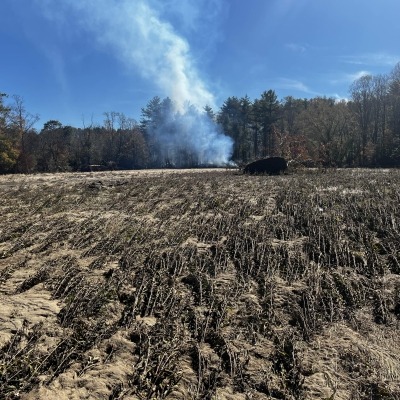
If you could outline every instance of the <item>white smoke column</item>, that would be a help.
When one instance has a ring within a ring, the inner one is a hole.
[[[157,11],[157,7],[161,7],[161,3],[156,0],[37,0],[45,9],[47,16],[54,17],[65,11],[64,7],[73,11],[83,29],[89,30],[99,43],[109,49],[127,65],[135,67],[143,76],[156,84],[162,91],[164,95],[169,97],[173,100],[174,110],[174,120],[179,113],[183,121],[193,119],[193,109],[189,112],[188,105],[194,106],[198,114],[196,118],[197,129],[192,125],[191,135],[196,135],[195,139],[188,141],[194,146],[200,146],[193,151],[198,151],[207,162],[221,164],[229,161],[233,148],[232,140],[219,132],[202,110],[207,105],[215,107],[214,96],[206,87],[199,75],[190,53],[190,47],[186,40],[178,35],[170,23],[163,21]],[[191,7],[201,7],[201,0],[192,0]],[[179,141],[179,131],[173,137]],[[183,136],[187,136],[186,132],[181,132]]]
[[[226,165],[231,163],[229,159],[232,149],[232,139],[221,133],[220,129],[208,115],[200,112],[193,106],[188,106],[184,113],[176,112],[178,113],[168,112],[159,117],[157,127],[148,133],[159,143],[158,150],[161,155],[161,163],[182,167],[193,165]],[[187,155],[182,157],[182,152]]]
[[[186,40],[177,34],[171,24],[166,21],[162,21],[156,9],[151,7],[152,2],[156,8],[157,2],[149,0],[37,0],[38,3],[45,7],[47,16],[60,18],[60,7],[74,12],[74,16],[80,23],[83,29],[90,31],[98,42],[110,50],[127,65],[134,66],[145,77],[155,82],[165,95],[171,98],[179,111],[183,111],[187,102],[201,109],[206,105],[215,106],[214,97],[200,78],[191,56],[189,45]]]

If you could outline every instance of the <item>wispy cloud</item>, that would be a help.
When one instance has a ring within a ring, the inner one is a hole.
[[[277,83],[277,87],[283,89],[289,89],[313,95],[318,95],[318,93],[317,93],[308,87],[307,85],[300,81],[286,78],[280,78]]]
[[[365,70],[361,70],[354,73],[346,74],[344,76],[346,80],[346,81],[351,82],[361,78],[364,76],[371,75],[371,72]]]
[[[69,87],[67,75],[65,69],[65,61],[60,51],[55,48],[46,48],[42,46],[43,51],[51,65],[57,81],[62,90],[65,95],[69,94]]]
[[[285,47],[290,50],[297,53],[305,53],[307,49],[307,47],[306,46],[295,43],[289,43],[285,44]]]
[[[347,97],[341,96],[341,95],[337,93],[334,93],[329,96],[329,97],[334,99],[336,103],[339,103],[343,101],[347,103],[349,100],[349,98]]]
[[[334,78],[329,80],[329,82],[333,85],[344,84],[348,84],[354,82],[354,81],[359,79],[364,76],[373,74],[369,71],[365,70],[361,70],[351,73],[340,73]]]
[[[392,67],[397,64],[400,60],[400,56],[392,54],[384,53],[364,53],[366,54],[352,55],[342,56],[341,60],[346,63],[358,65],[375,66],[381,66]]]

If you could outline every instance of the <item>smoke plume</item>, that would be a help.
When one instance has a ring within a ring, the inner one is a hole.
[[[223,165],[229,163],[227,149],[232,149],[232,142],[230,138],[222,134],[210,115],[201,112],[193,106],[187,106],[185,112],[173,112],[174,106],[172,101],[168,98],[161,102],[157,102],[157,107],[153,107],[153,111],[145,122],[149,139],[152,165],[157,166],[184,167],[192,166]]]
[[[113,52],[115,56],[128,65],[133,67],[145,78],[155,83],[163,94],[173,100],[173,114],[168,119],[175,120],[173,133],[160,127],[151,134],[159,135],[162,142],[170,145],[189,142],[190,151],[197,151],[199,158],[209,163],[219,164],[228,162],[232,152],[232,140],[222,134],[202,110],[207,105],[215,108],[215,99],[200,76],[191,53],[189,44],[168,21],[162,19],[161,14],[163,10],[162,2],[154,0],[42,0],[41,4],[45,6],[46,14],[49,15],[62,12],[73,12],[81,27],[89,31],[99,44]],[[188,0],[191,6],[191,14],[196,16],[205,0]],[[175,1],[171,5],[180,6]]]

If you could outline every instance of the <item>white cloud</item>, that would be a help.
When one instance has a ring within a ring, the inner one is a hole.
[[[349,100],[349,98],[347,97],[342,96],[337,93],[335,93],[329,96],[329,97],[334,99],[336,103],[345,102],[347,103]]]
[[[315,95],[319,94],[310,89],[307,85],[300,81],[291,79],[284,78],[280,78],[277,83],[277,87],[284,89],[290,89],[295,90],[309,94]]]
[[[346,74],[345,77],[346,77],[348,81],[353,81],[361,78],[361,77],[370,75],[372,74],[368,71],[364,70],[361,70],[351,74]]]
[[[302,53],[306,52],[307,48],[304,46],[299,44],[293,43],[288,43],[284,45],[286,46],[285,47],[290,50],[297,53]]]
[[[341,59],[345,62],[351,64],[359,65],[378,66],[383,66],[392,67],[397,64],[400,60],[400,56],[386,53],[381,53],[367,53],[358,55],[342,56]]]
[[[329,80],[332,85],[342,84],[346,84],[351,83],[358,79],[359,79],[364,76],[371,75],[371,72],[370,72],[366,70],[361,70],[351,73],[342,73],[338,74],[336,78]]]

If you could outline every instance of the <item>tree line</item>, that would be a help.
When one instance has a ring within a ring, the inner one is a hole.
[[[253,101],[248,96],[227,98],[218,111],[214,111],[210,106],[205,106],[204,115],[224,134],[231,137],[234,141],[232,160],[238,164],[269,156],[281,156],[307,165],[333,167],[389,167],[400,166],[400,62],[389,74],[363,76],[352,83],[349,89],[350,99],[339,101],[332,98],[322,97],[302,99],[289,96],[279,100],[275,90],[265,91]],[[68,171],[86,171],[95,165],[106,168],[125,169],[158,168],[171,166],[163,148],[167,143],[158,140],[153,132],[164,129],[166,111],[171,112],[171,100],[154,97],[141,111],[141,120],[137,122],[118,112],[105,112],[102,124],[92,124],[80,128],[64,125],[56,120],[47,121],[39,132],[34,127],[40,117],[27,111],[20,96],[10,97],[0,92],[0,173],[22,173]],[[179,158],[179,167],[198,167],[198,161],[190,152],[182,151]],[[176,129],[175,125],[168,125],[168,129]]]

